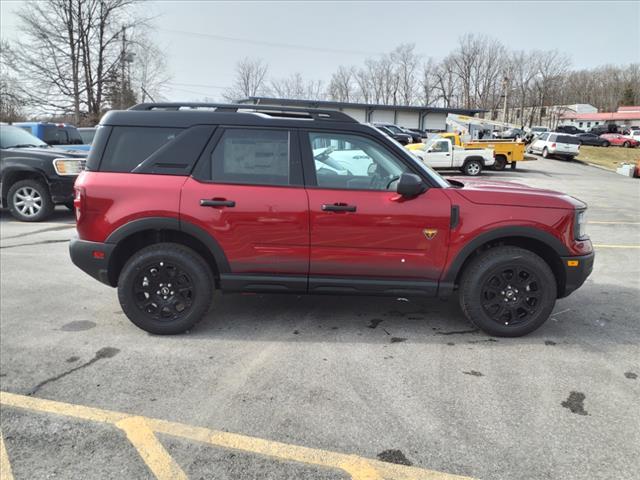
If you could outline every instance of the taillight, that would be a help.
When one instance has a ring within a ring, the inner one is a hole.
[[[83,212],[85,208],[85,197],[86,199],[85,189],[82,187],[74,187],[75,194],[74,197],[74,206],[76,218],[76,221],[79,222],[81,218]]]
[[[557,144],[556,143],[552,143],[554,144],[551,144],[551,148],[556,148]]]

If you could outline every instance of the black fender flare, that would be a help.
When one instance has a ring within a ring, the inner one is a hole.
[[[519,226],[505,226],[483,233],[466,243],[450,264],[449,268],[442,275],[439,287],[439,294],[444,295],[453,291],[455,281],[464,264],[477,249],[490,242],[505,238],[518,238],[534,240],[543,244],[554,251],[558,258],[571,255],[571,253],[561,241],[549,233],[533,227]]]
[[[8,182],[7,183],[6,178],[10,177],[17,173],[22,173],[24,172],[32,174],[36,174],[42,178],[48,186],[49,185],[49,181],[45,172],[34,167],[30,166],[19,166],[8,166],[2,170],[2,189],[0,193],[3,199],[5,198],[12,184]]]
[[[220,244],[209,234],[204,230],[196,225],[181,220],[177,218],[167,217],[146,217],[129,222],[119,227],[111,233],[104,243],[117,244],[133,234],[147,230],[170,230],[179,231],[190,235],[197,239],[209,250],[216,262],[219,273],[230,273],[231,271],[228,260]]]

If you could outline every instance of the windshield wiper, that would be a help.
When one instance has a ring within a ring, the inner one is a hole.
[[[49,146],[46,144],[42,144],[38,145],[32,144],[17,144],[6,148],[36,148],[40,147],[41,148],[45,146]]]

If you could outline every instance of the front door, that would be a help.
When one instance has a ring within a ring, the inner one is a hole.
[[[220,271],[224,290],[271,291],[306,291],[309,251],[309,216],[307,195],[303,186],[302,172],[296,133],[285,129],[224,128],[215,134],[210,146],[205,149],[193,175],[184,183],[181,199],[181,221],[185,230],[188,225],[194,225],[205,231],[218,244],[228,263],[226,271]]]
[[[309,199],[311,234],[311,244],[309,290],[319,292],[401,293],[415,287],[416,293],[433,293],[446,259],[450,216],[450,201],[441,188],[430,188],[420,196],[410,199],[399,197],[395,191],[396,180],[403,173],[416,170],[376,139],[365,135],[313,131],[301,134],[305,172],[312,170],[312,178],[307,177],[307,190]]]
[[[452,166],[452,145],[450,140],[446,139],[439,139],[432,142],[424,154],[425,163],[432,168],[448,168]]]

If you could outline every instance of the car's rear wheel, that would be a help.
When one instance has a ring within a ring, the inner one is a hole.
[[[471,159],[466,161],[462,169],[464,174],[470,176],[479,176],[482,171],[482,164],[479,160]]]
[[[460,285],[460,304],[463,311],[470,321],[488,334],[496,336],[513,337],[525,335],[539,328],[548,318],[554,307],[557,294],[555,276],[545,261],[531,251],[517,247],[504,246],[490,249],[474,259],[464,271]]]
[[[214,287],[210,270],[203,258],[192,250],[182,245],[171,243],[159,243],[142,249],[128,260],[119,276],[118,287],[118,297],[123,311],[136,326],[153,334],[177,334],[188,330],[201,320],[208,310],[212,300]]]
[[[602,146],[605,147],[609,147],[610,145],[611,144],[607,141],[606,141],[602,143]]]
[[[7,197],[7,201],[10,213],[18,220],[28,222],[37,222],[45,220],[54,211],[54,204],[50,197],[49,191],[46,185],[38,180],[26,179],[17,182],[10,187]]]
[[[545,148],[547,147],[543,148],[542,153],[542,157],[546,159],[547,158],[549,158],[549,153],[547,148]]]
[[[630,143],[626,141],[625,141],[622,146],[625,148],[629,148],[630,147]]]
[[[504,155],[499,155],[495,157],[495,162],[493,166],[493,170],[501,171],[505,169],[507,163],[506,158]]]

